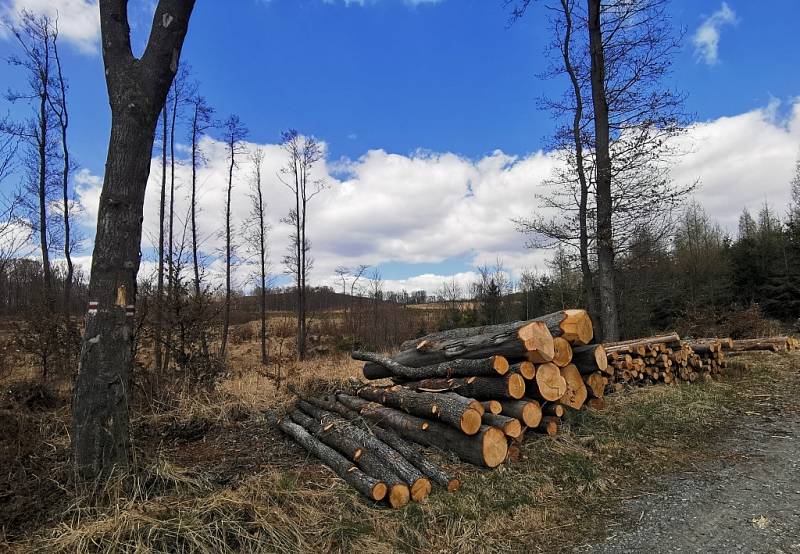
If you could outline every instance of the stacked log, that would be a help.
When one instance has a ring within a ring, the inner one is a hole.
[[[766,337],[750,339],[731,340],[728,349],[733,352],[758,351],[771,351],[775,352],[792,351],[797,350],[800,346],[800,341],[794,337],[784,336],[777,336],[775,337]]]

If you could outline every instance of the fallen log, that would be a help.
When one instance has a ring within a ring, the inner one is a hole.
[[[501,429],[506,436],[513,438],[517,438],[521,436],[522,432],[522,426],[519,419],[502,415],[490,414],[485,414],[483,417],[484,424]]]
[[[502,356],[492,356],[480,359],[459,359],[421,367],[409,367],[397,362],[391,358],[370,352],[354,351],[351,355],[353,359],[369,362],[363,368],[364,377],[371,380],[391,377],[403,380],[415,380],[427,378],[481,375],[486,376],[502,376],[508,371],[509,367],[508,361]]]
[[[598,371],[611,373],[608,369],[608,357],[606,349],[603,345],[587,345],[573,348],[572,355],[572,362],[582,374],[589,374]]]
[[[363,386],[356,392],[362,398],[402,410],[414,415],[427,418],[435,418],[469,435],[475,434],[481,426],[481,413],[469,407],[469,401],[465,398],[459,399],[449,396],[417,391],[398,385],[388,387]]]
[[[319,459],[337,475],[363,495],[373,501],[380,501],[385,498],[387,491],[387,484],[364,473],[343,456],[314,437],[302,427],[291,421],[284,419],[278,422],[279,429],[291,437],[307,451]]]
[[[361,470],[385,483],[388,488],[386,498],[390,505],[395,509],[407,505],[410,499],[410,488],[377,454],[359,445],[358,441],[349,434],[349,430],[338,429],[333,423],[322,424],[297,409],[289,414],[293,421],[304,428],[321,441],[350,457],[352,452],[357,451],[357,456],[353,460]]]
[[[337,393],[337,398],[348,407],[358,410],[362,416],[384,426],[389,425],[404,438],[423,445],[444,448],[455,453],[462,460],[481,466],[492,468],[502,463],[507,453],[507,440],[503,432],[493,427],[483,425],[476,435],[469,436],[440,423],[431,421],[424,430],[420,418],[353,396]]]
[[[529,395],[545,401],[555,401],[560,399],[566,392],[567,385],[565,380],[561,374],[559,367],[552,363],[546,363],[538,366],[536,371],[536,375]]]
[[[536,428],[540,422],[542,415],[542,411],[538,402],[529,400],[506,400],[498,402],[502,405],[502,414],[510,416],[522,421],[528,427]]]
[[[416,447],[392,430],[374,424],[368,428],[376,437],[394,449],[435,483],[446,488],[450,492],[455,492],[460,488],[461,484],[460,480],[447,473],[423,454]],[[328,411],[337,413],[351,421],[362,419],[358,412],[344,405],[334,397],[326,396],[322,398],[308,398],[308,402]]]
[[[450,391],[455,392],[463,396],[480,400],[507,399],[519,399],[524,396],[526,388],[524,377],[516,373],[510,373],[502,377],[477,377],[442,379],[429,379],[413,382],[405,383],[405,386],[419,391],[436,393]]]
[[[379,458],[410,487],[411,498],[416,501],[425,500],[431,491],[431,483],[419,470],[399,453],[371,433],[332,413],[304,401],[299,400],[298,407],[312,417],[321,422],[323,426],[332,425],[340,432],[348,434]]]

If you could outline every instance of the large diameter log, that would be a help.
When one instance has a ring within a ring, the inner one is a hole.
[[[340,394],[336,397],[350,408],[357,409],[362,416],[383,426],[389,426],[406,439],[427,446],[437,447],[455,453],[460,459],[476,465],[492,468],[500,464],[506,457],[508,444],[504,433],[498,429],[490,426],[482,426],[476,435],[468,436],[443,424],[433,421],[423,431],[419,418],[406,414],[401,411],[345,394]]]
[[[559,401],[562,404],[570,407],[576,410],[580,410],[588,396],[586,386],[580,373],[575,365],[571,364],[561,369],[561,374],[566,383],[566,391]]]
[[[408,486],[375,452],[361,447],[348,431],[336,427],[331,423],[323,424],[296,409],[289,415],[293,421],[306,429],[315,437],[329,446],[350,457],[354,447],[359,451],[353,460],[361,470],[386,484],[388,488],[386,498],[390,505],[395,509],[407,505],[410,499],[410,490]]]
[[[400,409],[417,416],[437,419],[469,435],[475,434],[481,426],[481,414],[468,406],[468,400],[458,401],[449,396],[417,391],[398,385],[386,388],[367,386],[361,387],[357,392],[360,397],[392,407]]]
[[[594,398],[603,398],[606,382],[606,380],[600,372],[595,372],[589,375],[584,375],[583,377],[589,397]]]
[[[538,321],[527,321],[491,326],[491,332],[460,337],[458,332],[470,330],[457,329],[439,334],[440,337],[415,341],[411,347],[405,348],[390,358],[396,362],[411,367],[420,367],[439,363],[460,358],[477,359],[498,355],[508,358],[517,358],[530,359],[534,357],[547,361],[552,360],[554,353],[553,338],[545,324]],[[449,334],[457,338],[448,338]]]
[[[530,392],[529,396],[534,396],[542,400],[549,401],[558,401],[566,392],[567,384],[558,367],[552,363],[547,363],[538,365],[535,379],[533,382],[534,386]]]
[[[406,383],[405,386],[424,392],[442,392],[451,391],[463,396],[480,400],[507,399],[521,399],[525,394],[526,386],[524,378],[516,373],[510,373],[502,377],[477,377],[442,379],[428,379],[415,382]]]
[[[501,429],[506,436],[513,438],[517,438],[521,436],[522,432],[522,426],[519,419],[502,415],[492,414],[484,414],[483,419],[484,424]]]
[[[444,487],[450,492],[455,492],[461,487],[461,481],[445,471],[419,451],[416,447],[389,428],[384,428],[373,424],[369,429],[377,438],[390,446],[416,467],[433,482]],[[330,412],[334,412],[350,420],[361,420],[359,413],[338,401],[335,396],[325,396],[321,398],[307,398],[308,402]]]
[[[608,366],[608,355],[603,345],[587,345],[573,348],[572,355],[572,362],[582,374],[590,374],[596,371],[606,372],[610,373]]]
[[[573,350],[569,341],[562,337],[554,337],[554,356],[552,362],[558,366],[563,367],[567,365],[571,362],[573,354]]]
[[[593,337],[593,327],[591,319],[587,312],[581,309],[569,309],[538,317],[533,320],[545,322],[553,337],[562,337],[571,344],[577,346],[589,344]]]
[[[323,432],[329,424],[340,433],[348,435],[363,446],[365,450],[374,455],[385,464],[388,468],[408,485],[411,498],[417,501],[425,500],[431,491],[431,483],[422,473],[399,453],[371,433],[325,410],[301,400],[298,403],[298,407],[312,417],[320,421],[323,426]],[[399,490],[399,496],[392,497],[392,489],[389,490],[390,500],[394,508],[398,502],[405,494]]]
[[[428,378],[480,375],[489,376],[503,375],[508,371],[509,365],[507,360],[502,356],[493,355],[482,359],[458,359],[421,367],[408,367],[388,357],[368,352],[355,351],[351,355],[354,359],[368,362],[363,369],[364,378],[372,380],[390,377],[405,380],[415,380]]]
[[[371,501],[380,501],[386,496],[387,488],[385,483],[371,476],[364,473],[334,449],[329,447],[314,437],[301,426],[287,419],[283,419],[278,424],[279,429],[291,437],[306,450],[319,459],[342,479]]]
[[[499,402],[502,407],[502,414],[521,420],[527,427],[536,428],[540,422],[542,415],[542,411],[539,403],[535,401],[525,400],[504,400]]]

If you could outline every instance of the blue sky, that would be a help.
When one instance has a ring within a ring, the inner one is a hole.
[[[507,29],[508,13],[500,0],[440,0],[414,3],[401,0],[365,0],[363,5],[342,0],[198,0],[182,59],[191,65],[202,91],[221,116],[236,112],[251,130],[250,141],[258,144],[275,144],[281,131],[293,127],[324,140],[329,148],[329,162],[343,159],[348,173],[361,171],[369,166],[357,162],[374,149],[413,159],[420,149],[434,156],[448,152],[475,165],[499,151],[517,160],[527,159],[545,146],[552,125],[549,115],[537,110],[536,97],[560,93],[566,83],[542,80],[536,76],[547,68],[542,53],[550,35],[543,20],[544,10],[536,3],[526,18]],[[795,40],[800,3],[795,0],[736,1],[674,0],[669,9],[675,25],[687,30],[684,51],[675,60],[673,84],[688,94],[687,108],[700,123],[761,111],[774,125],[787,127],[800,86],[797,74],[800,41]],[[105,91],[102,62],[95,45],[93,49],[92,19],[78,10],[74,45],[66,49],[66,71],[70,79],[73,122],[73,153],[87,175],[102,176],[110,117]],[[389,256],[379,253],[348,258],[381,266],[386,278],[402,281],[421,274],[448,275],[469,272],[479,261],[491,258],[493,248],[508,259],[520,254],[522,238],[517,245],[502,250],[492,246],[486,253],[469,248],[420,261],[420,254]],[[142,47],[150,24],[153,2],[130,2],[135,45]],[[0,0],[4,8],[48,9],[44,0]],[[0,64],[0,82],[15,87],[21,81],[18,71]],[[704,49],[700,51],[692,41],[705,22]],[[0,39],[0,57],[13,52],[13,42]],[[62,4],[62,18],[70,15],[66,0],[51,3]],[[779,204],[780,198],[763,198]]]

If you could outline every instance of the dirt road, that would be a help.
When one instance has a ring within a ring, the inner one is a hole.
[[[605,542],[576,548],[573,552],[612,553],[739,553],[800,553],[800,412],[794,406],[783,410],[770,409],[742,414],[745,423],[721,441],[718,457],[703,467],[697,467],[692,472],[661,479],[658,493],[641,495],[623,502],[621,518],[610,528]]]

